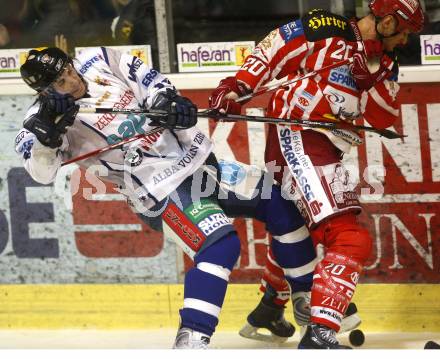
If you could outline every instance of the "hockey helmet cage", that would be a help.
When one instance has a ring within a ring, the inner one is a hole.
[[[397,32],[400,32],[406,29],[408,29],[416,33],[421,32],[424,26],[425,17],[419,0],[372,0],[369,4],[371,12],[378,18],[382,18],[388,15],[394,16],[398,22]]]
[[[49,86],[63,71],[67,65],[71,62],[71,58],[65,53],[57,47],[50,47],[40,50],[34,49],[30,50],[27,58],[24,64],[20,68],[21,77],[29,86],[38,92],[40,92]]]

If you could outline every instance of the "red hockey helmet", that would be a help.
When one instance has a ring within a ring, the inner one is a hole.
[[[422,31],[425,19],[424,14],[419,1],[417,0],[373,0],[368,4],[373,14],[378,18],[382,18],[388,15],[394,16],[398,22],[397,32],[399,32],[408,29],[415,33]]]

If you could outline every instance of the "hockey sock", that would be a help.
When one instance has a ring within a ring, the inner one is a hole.
[[[269,249],[267,253],[266,264],[264,269],[263,276],[261,282],[260,290],[264,293],[263,299],[266,297],[266,301],[271,301],[273,305],[280,307],[284,307],[290,298],[290,287],[288,283],[284,277],[284,273],[281,267],[279,267]],[[270,292],[266,296],[266,291]]]
[[[314,267],[317,262],[315,249],[312,240],[301,215],[293,203],[283,198],[279,186],[272,186],[271,201],[262,200],[257,207],[256,213],[258,219],[266,223],[266,227],[273,237],[268,253],[260,289],[264,292],[267,283],[278,292],[274,302],[276,304],[282,306],[289,300],[290,294],[290,286],[294,292],[306,291],[310,291],[311,287]]]
[[[304,227],[283,236],[273,236],[271,253],[278,264],[283,270],[285,278],[294,292],[306,292],[311,290],[313,278],[313,272],[318,261],[317,260],[315,248],[306,228]]]
[[[200,253],[195,257],[195,266],[188,271],[185,277],[184,296],[184,307],[180,310],[181,322],[181,327],[187,327],[205,334],[211,336],[214,332],[225,296],[230,273],[238,258],[240,251],[240,243],[239,239],[235,233],[230,233],[211,245]]]
[[[363,266],[358,262],[344,255],[328,252],[325,257],[316,267],[312,291],[311,304],[311,322],[322,324],[337,331],[339,331],[343,316],[351,300]]]

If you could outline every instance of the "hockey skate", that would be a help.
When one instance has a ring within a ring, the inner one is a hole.
[[[307,329],[298,346],[298,349],[352,349],[348,346],[340,345],[336,338],[336,332],[333,330],[325,326],[317,324],[312,324],[307,327]]]
[[[289,337],[293,336],[295,329],[292,324],[285,320],[284,315],[284,307],[277,307],[274,305],[265,304],[262,299],[258,305],[247,317],[247,322],[239,332],[240,336],[250,339],[274,343],[284,343]],[[267,334],[259,332],[260,329],[267,329],[271,334]]]
[[[173,344],[173,349],[207,349],[210,341],[210,337],[203,333],[195,331],[189,328],[180,328],[177,333],[174,345]]]

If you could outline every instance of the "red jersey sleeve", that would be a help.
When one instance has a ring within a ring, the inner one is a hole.
[[[258,89],[259,87],[276,78],[279,79],[291,74],[295,74],[300,67],[301,63],[308,54],[308,43],[304,33],[303,26],[301,20],[297,20],[289,23],[274,30],[270,33],[257,45],[252,54],[247,57],[245,62],[236,75],[237,80],[245,83],[248,87],[254,91]]]
[[[399,106],[396,100],[399,89],[399,85],[394,81],[385,80],[378,83],[368,91],[362,94],[361,103],[361,110],[366,121],[375,128],[382,129],[390,126],[399,118]]]

